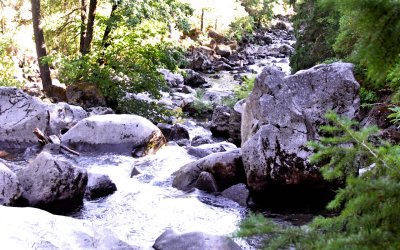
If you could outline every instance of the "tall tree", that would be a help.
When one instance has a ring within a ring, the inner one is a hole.
[[[88,17],[86,29],[86,35],[84,41],[84,45],[82,50],[82,54],[84,55],[90,52],[91,46],[92,41],[93,37],[94,23],[97,5],[97,0],[90,0],[89,7]]]
[[[80,49],[79,51],[83,54],[84,49],[84,45],[86,34],[86,29],[87,7],[87,0],[81,0],[81,22],[80,39]]]
[[[44,90],[48,90],[52,84],[50,73],[49,65],[45,62],[42,61],[43,57],[47,56],[46,48],[45,43],[43,31],[41,21],[41,13],[40,0],[31,0],[32,10],[32,15],[34,35],[37,55],[42,83]]]

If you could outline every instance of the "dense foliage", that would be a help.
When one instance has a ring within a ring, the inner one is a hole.
[[[333,45],[338,34],[339,24],[339,13],[335,9],[322,7],[316,0],[306,0],[297,6],[298,10],[293,20],[296,37],[297,41],[295,45],[295,53],[291,56],[290,65],[293,72],[311,67],[326,60],[334,58],[336,54],[333,48]]]
[[[339,118],[335,113],[328,113],[327,118],[332,124],[320,128],[327,135],[319,141],[310,144],[316,151],[311,160],[312,162],[324,164],[321,170],[327,180],[345,179],[346,185],[338,191],[334,200],[328,205],[328,209],[339,212],[338,216],[328,217],[318,217],[309,225],[305,227],[292,227],[286,228],[277,225],[261,216],[253,216],[244,222],[238,234],[244,236],[259,234],[268,234],[266,246],[267,249],[285,249],[291,246],[297,249],[400,249],[400,227],[397,223],[400,219],[400,145],[391,145],[386,142],[378,140],[374,135],[378,131],[376,127],[365,128],[358,131],[353,129],[356,123],[347,119]]]
[[[20,84],[16,79],[15,81],[14,76],[15,70],[14,63],[9,55],[14,53],[13,50],[14,50],[14,46],[10,37],[5,36],[1,36],[0,39],[0,86],[19,86]]]
[[[390,87],[395,93],[392,99],[396,103],[400,101],[399,86],[400,50],[397,45],[400,40],[400,2],[388,0],[304,0],[297,5],[297,14],[294,19],[297,40],[295,53],[290,60],[294,72],[328,60],[344,60],[356,64],[356,73],[359,81],[368,89],[377,90]]]

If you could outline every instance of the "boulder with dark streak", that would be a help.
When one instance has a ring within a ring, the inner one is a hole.
[[[324,186],[325,184],[317,166],[310,164],[309,157],[314,152],[306,146],[307,141],[317,140],[321,137],[319,127],[327,122],[323,115],[330,109],[341,115],[350,118],[355,118],[359,111],[359,85],[354,78],[353,71],[353,65],[346,63],[335,63],[328,65],[319,65],[307,70],[300,71],[293,75],[287,76],[282,72],[271,67],[265,68],[261,74],[257,77],[253,91],[247,99],[242,116],[242,155],[249,188],[254,191],[265,191],[270,186],[288,185],[292,186],[303,185],[314,187]]]

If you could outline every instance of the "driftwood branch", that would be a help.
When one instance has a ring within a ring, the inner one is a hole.
[[[39,141],[42,145],[54,143],[51,138],[44,134],[39,128],[35,128],[33,132],[39,140]],[[65,146],[60,144],[60,147],[65,150],[75,155],[79,156],[80,154],[80,153],[69,148]]]

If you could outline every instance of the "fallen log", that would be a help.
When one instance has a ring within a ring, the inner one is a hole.
[[[42,145],[54,143],[52,139],[43,133],[39,128],[35,128],[33,132],[39,140],[39,141]],[[60,144],[60,148],[61,148],[75,155],[79,156],[80,154],[80,153],[76,151],[71,149],[66,146]]]

